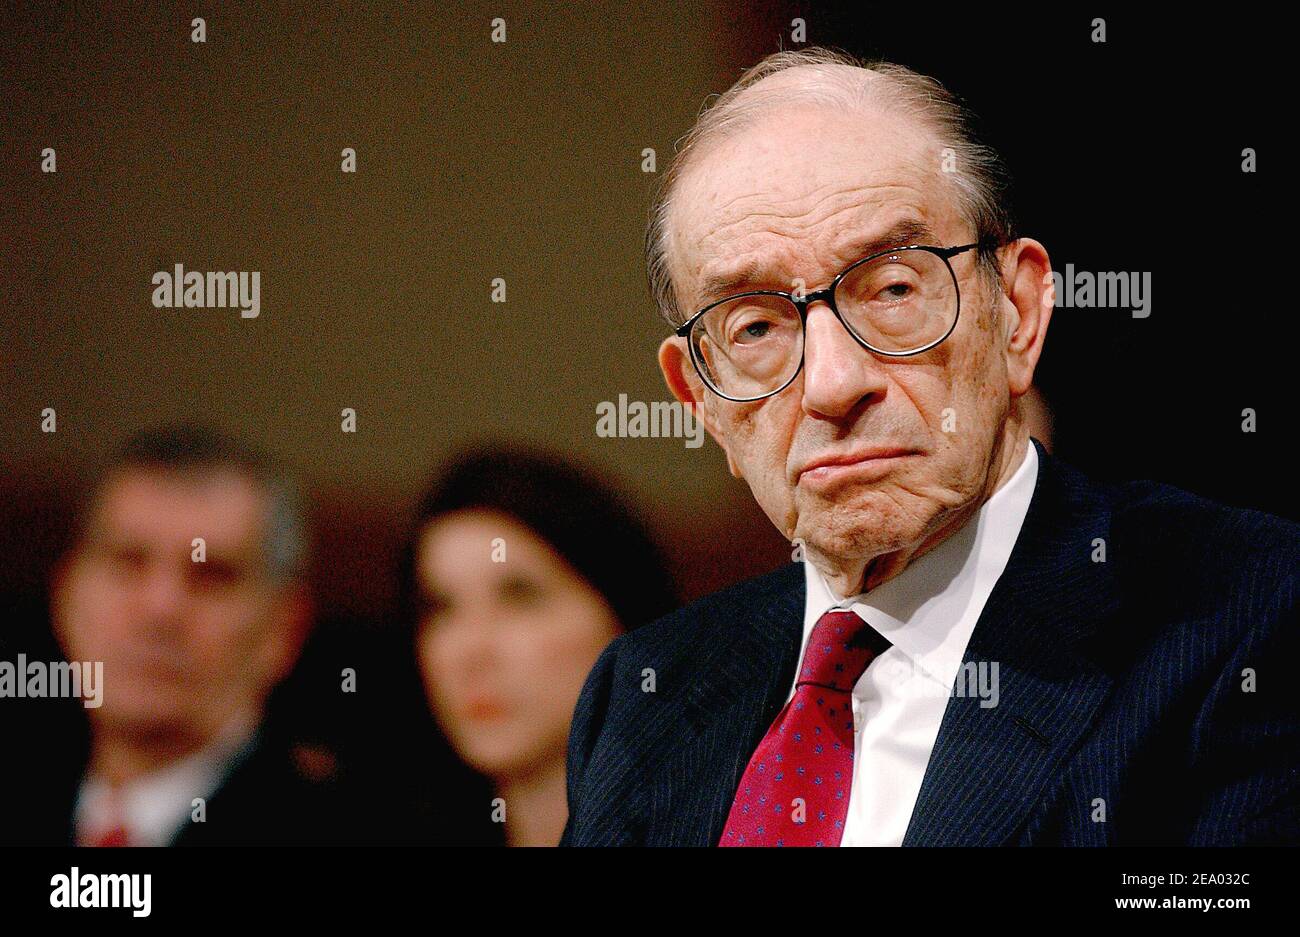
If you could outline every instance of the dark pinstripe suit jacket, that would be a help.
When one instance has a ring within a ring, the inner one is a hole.
[[[904,845],[977,845],[1228,844],[1300,842],[1300,626],[1296,594],[1300,525],[1262,513],[1229,508],[1152,481],[1104,487],[1050,456],[1034,441],[1040,460],[1035,493],[1012,554],[975,627],[964,660],[999,664],[999,704],[981,709],[978,697],[951,696],[904,839]],[[569,820],[561,845],[714,845],[720,838],[742,771],[791,687],[802,637],[804,585],[799,564],[710,596],[612,642],[584,685],[574,716],[568,755]]]

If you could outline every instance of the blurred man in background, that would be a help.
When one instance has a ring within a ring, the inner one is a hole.
[[[86,502],[71,544],[51,576],[51,624],[68,660],[103,662],[103,705],[89,709],[89,745],[81,775],[38,791],[25,806],[29,828],[20,838],[91,845],[312,842],[337,833],[326,786],[308,776],[263,724],[268,694],[294,667],[309,627],[312,608],[304,577],[308,539],[295,490],[261,457],[217,433],[190,425],[137,434],[115,457]]]

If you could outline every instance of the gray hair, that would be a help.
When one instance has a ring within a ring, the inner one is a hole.
[[[994,285],[1000,278],[995,247],[1014,238],[1014,223],[1008,204],[1009,177],[999,153],[977,141],[972,128],[974,117],[939,81],[890,62],[867,64],[845,52],[818,47],[773,53],[748,70],[726,91],[705,107],[693,127],[680,141],[652,202],[645,244],[650,291],[663,317],[677,327],[688,317],[680,306],[668,260],[668,223],[674,192],[694,154],[709,142],[742,128],[755,114],[778,104],[814,102],[844,109],[861,109],[868,101],[882,101],[895,110],[911,116],[935,133],[942,146],[953,151],[954,171],[947,174],[955,186],[959,211],[976,232],[977,239],[993,245],[979,249],[980,267]],[[815,81],[804,87],[761,90],[752,94],[744,93],[764,79],[794,68],[804,68]]]
[[[140,431],[130,437],[108,460],[99,473],[99,480],[83,493],[74,535],[79,539],[108,478],[118,471],[145,468],[194,477],[202,477],[218,471],[233,471],[247,478],[263,492],[266,501],[263,547],[267,574],[273,582],[281,584],[301,579],[306,575],[309,556],[309,537],[304,500],[296,483],[264,454],[211,427],[195,423],[182,422]]]

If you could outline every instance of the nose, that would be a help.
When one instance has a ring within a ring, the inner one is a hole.
[[[186,581],[182,570],[177,569],[176,564],[161,562],[152,562],[149,566],[143,580],[139,585],[138,600],[147,619],[155,630],[172,628],[180,619],[186,600]]]
[[[804,366],[802,408],[808,415],[836,419],[848,416],[864,399],[884,391],[885,379],[883,367],[873,354],[861,346],[824,302],[819,301],[809,306],[805,328]]]
[[[495,667],[499,639],[497,627],[490,610],[485,609],[468,610],[455,621],[452,630],[454,637],[454,659],[462,677],[471,682]]]

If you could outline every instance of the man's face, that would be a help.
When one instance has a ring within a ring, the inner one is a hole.
[[[923,354],[897,358],[877,357],[857,344],[823,302],[809,307],[803,370],[790,386],[774,396],[751,403],[731,403],[704,389],[688,363],[683,372],[708,427],[726,450],[733,472],[747,480],[759,504],[788,539],[801,538],[809,548],[837,561],[871,557],[916,545],[981,496],[988,485],[996,440],[1009,406],[1004,339],[992,293],[979,274],[974,250],[951,259],[961,293],[961,318],[947,340]],[[687,314],[718,298],[704,287],[706,280],[733,280],[723,296],[749,289],[818,290],[864,253],[863,246],[908,226],[925,229],[882,247],[921,243],[944,247],[970,243],[976,236],[957,211],[954,189],[941,171],[943,155],[935,138],[907,119],[881,112],[866,114],[786,107],[774,111],[699,154],[679,183],[669,223],[669,260]],[[896,456],[863,460],[874,449]],[[845,464],[812,467],[828,458]]]
[[[266,500],[256,484],[232,471],[192,476],[134,468],[118,472],[104,486],[81,543],[67,556],[56,576],[52,610],[56,630],[70,659],[104,662],[104,703],[93,715],[127,733],[203,743],[233,717],[260,708],[265,694],[290,666],[298,646],[294,598],[267,578],[263,548]],[[200,536],[206,543],[206,561],[192,561],[192,541]]]

